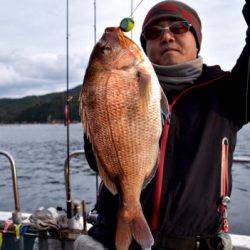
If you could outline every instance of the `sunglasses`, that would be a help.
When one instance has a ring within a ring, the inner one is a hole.
[[[170,26],[166,27],[156,26],[152,26],[146,29],[145,30],[142,35],[143,35],[146,40],[154,40],[160,37],[164,32],[165,31],[171,32],[173,34],[181,34],[185,33],[189,31],[192,25],[186,21],[179,21],[172,23]]]

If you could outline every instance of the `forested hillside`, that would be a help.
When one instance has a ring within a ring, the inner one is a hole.
[[[65,92],[61,92],[57,93],[53,93],[40,96],[30,96],[18,99],[14,99],[6,98],[0,99],[0,123],[45,123],[64,122],[64,108],[66,96]],[[80,118],[78,114],[78,99],[81,88],[81,86],[77,86],[69,91],[69,95],[73,97],[72,102],[71,100],[70,105],[71,121],[80,121]]]

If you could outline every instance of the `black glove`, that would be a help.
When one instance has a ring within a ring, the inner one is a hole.
[[[250,25],[250,0],[246,0],[246,3],[243,8],[242,12],[246,22],[249,27]]]
[[[92,148],[92,146],[85,133],[84,136],[84,146],[85,156],[90,167],[90,168],[96,172],[98,172],[98,170],[96,161]]]

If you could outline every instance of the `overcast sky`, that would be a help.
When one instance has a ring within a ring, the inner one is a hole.
[[[29,95],[37,95],[64,90],[66,85],[66,0],[0,0],[0,97],[19,97]],[[219,64],[225,70],[231,70],[244,45],[246,25],[241,12],[245,0],[182,0],[196,9],[202,21],[203,26],[202,30],[203,34],[202,48],[200,54],[208,65]],[[94,44],[93,21],[93,0],[69,0],[69,64],[70,88],[81,84],[88,59]],[[131,0],[97,0],[97,39],[101,36],[106,26],[118,26],[121,19],[130,15]],[[143,20],[147,12],[159,0],[144,0],[134,15],[135,25],[133,38],[139,44],[139,36]],[[141,1],[134,0],[134,7]]]

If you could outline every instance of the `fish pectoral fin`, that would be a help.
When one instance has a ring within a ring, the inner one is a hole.
[[[83,124],[84,132],[87,136],[87,137],[91,143],[91,136],[89,122],[88,122],[86,110],[85,110],[83,101],[82,99],[83,97],[82,92],[79,98],[79,115]]]
[[[165,119],[169,119],[170,115],[170,113],[169,104],[166,96],[162,89],[161,90],[161,109],[163,114],[165,118]]]
[[[149,175],[147,175],[144,181],[142,189],[143,189],[149,184],[156,174],[158,167],[158,161],[157,161],[152,171]]]
[[[151,75],[147,72],[145,68],[139,67],[137,73],[139,80],[139,86],[140,96],[142,101],[145,106],[147,106],[150,97],[151,91]]]

